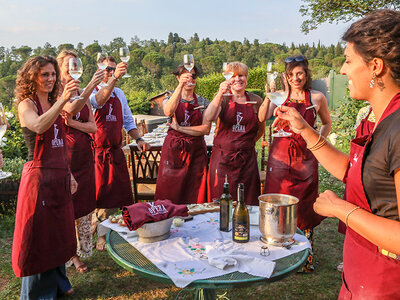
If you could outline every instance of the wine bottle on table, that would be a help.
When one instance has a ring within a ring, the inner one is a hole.
[[[233,213],[232,228],[233,229],[232,234],[233,242],[244,243],[249,241],[250,234],[250,230],[249,215],[247,208],[244,201],[244,184],[239,182],[238,189],[238,203]]]
[[[229,184],[227,179],[227,175],[225,175],[225,181],[223,187],[224,189],[220,199],[220,231],[228,232],[232,230],[232,197],[229,193]]]

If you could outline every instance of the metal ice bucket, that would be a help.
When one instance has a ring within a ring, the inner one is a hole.
[[[263,194],[258,197],[259,201],[259,223],[260,231],[262,235],[261,240],[266,243],[276,246],[288,247],[294,243],[293,237],[297,228],[297,206],[299,199],[293,196],[281,194]]]

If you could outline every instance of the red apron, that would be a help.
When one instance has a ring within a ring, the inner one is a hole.
[[[78,189],[72,196],[74,207],[75,220],[90,213],[96,208],[95,176],[94,173],[94,162],[91,137],[86,133],[74,128],[68,126],[64,124],[66,135],[67,147],[70,169],[74,177],[78,184]],[[82,109],[73,119],[82,122],[88,122],[90,110],[86,104]]]
[[[371,107],[366,117],[362,119],[359,125],[356,129],[356,133],[355,138],[363,137],[364,136],[368,136],[373,130],[376,122],[372,122],[368,120],[369,117],[372,111],[372,107]],[[338,231],[340,233],[345,234],[346,230],[346,226],[343,222],[339,220]],[[343,200],[346,200],[346,186],[345,188]]]
[[[339,297],[339,299],[400,299],[400,261],[386,256],[378,252],[377,246],[368,241],[350,228],[348,228],[346,234],[343,251],[343,282]],[[364,154],[367,144],[372,140],[372,131],[370,135],[354,139],[351,143],[350,160],[350,165],[347,176],[346,197],[348,201],[370,212],[372,212],[364,191],[362,180],[362,167],[364,159]],[[398,94],[392,100],[383,114],[379,122],[395,111],[400,108],[400,94]]]
[[[101,109],[97,109],[94,115],[97,127],[97,132],[92,136],[95,142],[95,177],[97,208],[116,208],[132,204],[133,202],[133,197],[130,179],[124,154],[121,148],[122,140],[122,132],[123,119],[122,106],[120,100],[113,92],[108,100]]]
[[[62,265],[70,259],[76,252],[76,242],[73,203],[71,199],[70,180],[63,127],[60,115],[51,127],[42,134],[36,134],[35,146],[33,160],[26,163],[23,168],[18,195],[15,228],[12,249],[12,266],[16,277],[23,277],[37,274]],[[39,115],[43,114],[40,102],[35,100]]]
[[[274,138],[271,146],[267,164],[267,172],[264,193],[277,193],[291,195],[299,198],[297,221],[297,226],[301,229],[311,229],[318,225],[324,218],[314,212],[313,205],[318,195],[318,163],[311,151],[307,149],[306,143],[301,135],[290,132],[293,134],[288,137],[280,137]],[[283,105],[296,108],[300,114],[310,126],[314,126],[316,116],[315,109],[305,109],[312,105],[310,91],[305,91],[305,103],[293,103],[289,101],[289,96]],[[290,131],[288,127],[284,129]]]
[[[234,201],[237,201],[237,188],[239,183],[244,183],[244,191],[245,203],[249,205],[258,205],[258,197],[260,194],[260,181],[255,148],[256,137],[259,127],[259,123],[257,115],[253,108],[253,104],[238,104],[230,99],[221,113],[219,119],[218,131],[214,139],[214,144],[211,157],[208,178],[208,201],[211,202],[215,197],[219,199],[223,191],[223,184],[226,174],[228,175],[229,191]],[[248,94],[246,93],[246,101],[250,101]]]
[[[157,179],[155,200],[171,200],[174,204],[205,203],[206,191],[207,150],[203,136],[193,136],[178,132],[170,128],[163,144]],[[193,110],[198,106],[197,96],[194,94],[194,104],[179,102],[175,113],[175,117],[180,126],[194,126],[202,124],[202,114],[200,109]],[[170,187],[173,182],[173,188]]]

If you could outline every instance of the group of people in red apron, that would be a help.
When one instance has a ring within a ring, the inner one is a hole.
[[[376,118],[372,131],[367,121],[363,123],[367,128],[360,128],[358,137],[352,140],[349,156],[337,150],[309,125],[295,108],[284,106],[275,110],[277,117],[273,124],[280,128],[288,127],[295,133],[301,136],[318,161],[333,175],[346,183],[346,200],[341,199],[331,191],[321,193],[314,204],[314,211],[322,216],[339,218],[347,227],[343,253],[343,281],[339,299],[400,299],[400,224],[399,220],[400,208],[400,140],[400,70],[399,66],[400,56],[400,26],[400,12],[391,10],[378,10],[353,23],[342,38],[347,42],[345,53],[346,60],[340,72],[348,76],[350,95],[353,99],[368,101]]]
[[[18,72],[16,94],[19,118],[29,154],[28,161],[24,166],[18,197],[12,256],[12,263],[15,274],[22,278],[21,299],[53,299],[65,294],[72,294],[73,290],[65,272],[65,263],[69,261],[82,273],[87,271],[87,266],[78,258],[90,256],[92,251],[90,221],[93,210],[100,208],[116,208],[134,203],[126,162],[121,147],[123,127],[143,151],[150,147],[141,139],[126,100],[116,94],[123,92],[114,88],[117,81],[127,70],[126,63],[117,64],[111,56],[107,62],[109,66],[106,71],[97,71],[84,91],[79,90],[79,81],[73,80],[68,71],[68,62],[70,58],[77,57],[73,51],[62,51],[56,60],[49,56],[39,56],[29,59]],[[79,93],[83,100],[70,102],[70,98]],[[102,81],[106,81],[106,86],[98,91],[97,85]],[[96,108],[95,114],[92,113],[92,106]]]

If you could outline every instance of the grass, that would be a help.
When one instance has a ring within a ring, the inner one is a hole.
[[[337,299],[341,284],[341,274],[335,269],[342,260],[342,248],[344,236],[337,232],[338,221],[334,219],[326,219],[315,229],[314,248],[314,259],[316,270],[309,274],[295,274],[277,282],[254,287],[228,290],[225,296],[230,299],[242,299],[249,298],[253,300],[260,299]],[[90,270],[87,274],[81,274],[75,271],[74,267],[68,268],[67,273],[75,290],[75,294],[67,299],[175,299],[181,289],[168,285],[154,282],[124,270],[115,263],[106,252],[94,251],[94,255],[85,260]],[[11,267],[11,250],[14,221],[14,215],[0,217],[0,299],[19,299],[21,279],[15,277]],[[320,191],[330,189],[339,195],[343,195],[343,184],[330,176],[325,170],[320,168]],[[179,299],[192,299],[190,291],[185,290],[179,295]],[[218,290],[217,294],[223,294],[225,290]]]

